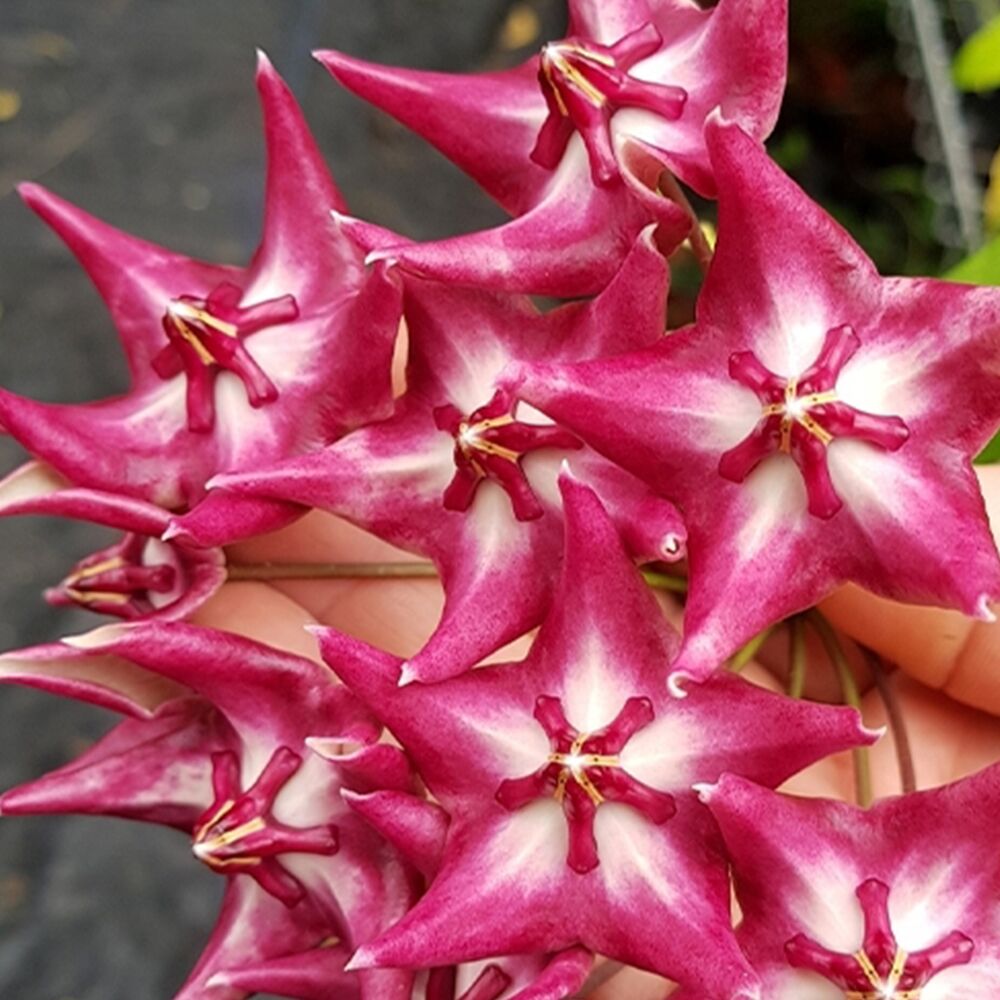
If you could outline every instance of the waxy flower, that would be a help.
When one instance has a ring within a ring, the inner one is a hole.
[[[295,953],[351,951],[401,915],[414,897],[411,871],[343,801],[340,788],[411,790],[413,781],[401,750],[375,742],[381,728],[323,665],[229,634],[173,622],[103,628],[60,644],[39,647],[0,656],[0,680],[21,683],[93,703],[125,714],[126,719],[80,758],[49,775],[0,795],[3,815],[75,812],[119,816],[172,826],[191,837],[193,856],[228,880],[220,918],[203,955],[178,997],[187,1000],[242,1000],[250,991],[213,980],[222,971]],[[358,976],[363,997],[394,1000],[409,981],[407,973],[389,971]]]
[[[987,599],[1000,595],[1000,567],[970,462],[1000,424],[1000,291],[924,279],[881,278],[856,244],[770,161],[761,147],[738,128],[715,118],[705,130],[720,190],[720,243],[697,306],[697,322],[640,352],[572,366],[526,366],[511,375],[520,395],[679,505],[689,532],[690,588],[678,671],[704,678],[731,651],[777,619],[815,604],[844,580],[892,598],[957,607],[971,615],[988,617]]]
[[[433,681],[458,673],[537,624],[545,612],[560,561],[562,545],[561,503],[555,481],[560,461],[568,455],[574,471],[600,491],[638,559],[679,559],[685,534],[677,511],[636,479],[582,446],[578,438],[516,403],[500,382],[506,364],[518,360],[596,357],[655,342],[662,334],[667,288],[667,268],[647,232],[641,236],[619,277],[596,300],[540,314],[527,298],[454,288],[408,276],[404,280],[404,310],[409,333],[407,388],[390,419],[362,428],[326,449],[256,472],[216,478],[212,484],[244,496],[307,504],[340,514],[398,546],[429,556],[438,566],[447,597],[442,621],[428,643],[404,668],[403,680]]]
[[[201,263],[122,233],[30,183],[20,190],[26,202],[53,227],[79,259],[109,307],[126,353],[133,386],[124,396],[88,405],[48,405],[0,390],[0,426],[76,485],[137,497],[167,508],[189,507],[203,497],[205,481],[217,472],[255,466],[326,444],[346,430],[388,412],[391,404],[390,360],[399,320],[393,286],[377,271],[366,275],[360,252],[329,219],[330,210],[344,207],[290,91],[262,55],[257,72],[268,153],[266,213],[262,243],[246,270]],[[212,543],[276,526],[294,513],[271,505],[229,508],[230,531],[223,522]]]
[[[715,195],[715,185],[702,134],[705,117],[717,106],[758,138],[768,135],[775,122],[785,83],[787,0],[722,0],[713,10],[703,10],[692,0],[570,0],[569,37],[546,44],[538,55],[516,69],[469,76],[388,68],[326,50],[316,56],[342,84],[414,129],[469,174],[516,219],[494,230],[421,245],[389,244],[368,227],[358,227],[359,240],[368,237],[377,258],[389,258],[416,272],[450,281],[561,295],[594,293],[610,280],[639,231],[652,222],[660,222],[659,243],[668,253],[692,227],[687,213],[658,193],[657,185],[665,167],[704,195]]]
[[[738,931],[739,941],[763,982],[763,995],[770,1000],[971,1000],[995,995],[1000,976],[1000,938],[997,934],[1000,892],[1000,863],[996,848],[996,819],[1000,805],[1000,769],[994,767],[950,786],[883,801],[866,811],[838,802],[780,796],[732,775],[699,790],[719,825],[732,861],[743,922]]]
[[[29,462],[0,482],[0,517],[21,514],[57,515],[95,523],[126,532],[119,541],[80,560],[59,584],[47,590],[44,597],[54,605],[77,605],[88,610],[131,620],[142,618],[182,619],[213,595],[226,579],[225,559],[220,549],[191,546],[161,539],[170,521],[169,512],[138,499],[75,487],[44,463]]]
[[[677,642],[654,597],[634,569],[595,493],[566,475],[560,481],[566,509],[566,560],[553,607],[525,661],[483,667],[437,685],[397,687],[398,660],[330,630],[317,629],[324,657],[405,746],[434,798],[451,817],[439,872],[418,904],[385,935],[360,949],[350,967],[440,965],[515,952],[554,952],[577,945],[696,986],[714,998],[757,997],[756,979],[738,950],[731,930],[727,869],[708,814],[690,789],[692,784],[733,769],[773,785],[828,753],[871,741],[853,711],[796,702],[727,675],[711,680],[682,701],[671,698],[662,680]]]
[[[585,980],[594,960],[586,949],[572,948],[555,955],[524,955],[499,957],[457,966],[440,966],[418,975],[406,1000],[560,1000],[576,992]],[[384,789],[365,793],[342,789],[343,799],[424,875],[431,878],[440,869],[449,821],[446,812],[439,806],[408,792]],[[253,963],[218,974],[214,979],[252,991],[273,993],[303,1000],[329,1000],[330,996],[347,997],[355,974],[342,971],[347,958],[340,947]]]

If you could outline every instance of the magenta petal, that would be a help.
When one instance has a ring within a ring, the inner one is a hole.
[[[278,530],[292,523],[307,512],[306,508],[296,504],[234,495],[221,490],[213,490],[188,513],[169,518],[162,537],[168,541],[176,540],[207,547],[225,545]]]
[[[511,952],[552,952],[577,945],[692,984],[712,995],[753,994],[757,983],[732,939],[725,863],[710,819],[690,791],[691,784],[735,767],[774,783],[825,754],[872,741],[853,711],[803,705],[728,677],[700,686],[682,700],[672,698],[663,683],[667,664],[678,643],[594,493],[565,472],[559,481],[565,510],[565,563],[553,603],[532,650],[522,663],[489,665],[432,686],[397,686],[398,660],[329,629],[316,629],[324,658],[406,747],[436,802],[451,816],[439,868],[426,895],[392,928],[358,950],[350,967],[446,965]],[[394,839],[419,838],[422,823],[416,818]],[[378,809],[381,823],[393,823],[388,807]]]
[[[291,910],[258,888],[253,879],[229,879],[219,916],[204,953],[173,1000],[245,1000],[248,991],[216,975],[232,968],[239,969],[249,963],[256,963],[317,947],[332,935],[330,923],[312,906],[305,902]]]
[[[223,554],[218,550],[166,544],[159,540],[169,520],[169,513],[151,504],[123,496],[74,487],[47,465],[32,461],[0,481],[0,516],[19,514],[52,514],[93,522],[127,532],[121,541],[80,561],[59,585],[45,593],[51,604],[78,604],[89,610],[104,611],[127,619],[144,618],[182,618],[196,609],[222,585],[226,577]]]
[[[208,981],[207,987],[224,987],[241,991],[239,995],[262,993],[269,993],[304,1000],[330,1000],[331,996],[341,1000],[360,1000],[359,976],[343,971],[350,952],[341,945],[333,944],[327,947],[318,947],[308,952],[274,958],[268,961],[251,961],[244,965],[215,973]]]
[[[139,718],[150,717],[162,704],[191,692],[182,684],[140,668],[113,655],[95,655],[59,642],[6,653],[0,656],[0,681],[16,683],[83,701]]]
[[[840,802],[779,796],[730,775],[701,793],[719,824],[733,858],[737,891],[745,919],[738,934],[765,983],[766,995],[777,1000],[798,1000],[808,989],[834,991],[828,971],[841,989],[867,990],[874,985],[855,956],[864,951],[883,981],[902,948],[900,989],[923,989],[923,995],[972,999],[993,986],[1000,954],[993,931],[994,901],[1000,876],[992,846],[992,828],[1000,790],[996,767],[949,786],[880,802],[866,812]]]
[[[569,0],[570,27],[568,32],[569,36],[580,35],[592,38],[601,43],[608,45],[617,41],[627,34],[640,28],[652,19],[650,0],[616,0],[610,3],[605,0]]]
[[[378,727],[326,670],[317,663],[229,633],[180,623],[161,625],[152,623],[125,627],[110,626],[71,640],[76,655],[99,661],[127,660],[163,677],[186,685],[217,705],[245,739],[303,742],[303,729],[314,729],[308,735],[327,735],[369,743],[378,737]]]
[[[657,214],[652,214],[644,200],[635,199],[627,183],[619,180],[607,187],[596,187],[571,150],[557,172],[550,195],[516,219],[497,228],[431,243],[396,245],[376,252],[373,257],[389,259],[424,277],[460,285],[483,285],[499,289],[568,297],[597,293],[611,281],[639,233],[653,222],[663,222],[674,247],[689,227],[683,212],[663,197],[656,198]],[[573,254],[565,253],[567,245],[575,248]]]
[[[152,370],[152,361],[164,345],[161,326],[164,304],[173,298],[180,284],[194,290],[207,289],[238,276],[237,269],[194,261],[117,230],[36,184],[24,183],[18,189],[24,202],[53,229],[74,253],[106,302],[114,302],[115,318],[132,377],[137,386],[155,384],[157,379]]]
[[[449,820],[444,810],[432,803],[405,792],[393,791],[378,791],[361,794],[346,789],[341,793],[347,803],[395,847],[411,863],[426,876],[436,873],[440,865]]]
[[[211,796],[210,751],[224,749],[231,737],[228,728],[204,702],[189,697],[166,704],[150,719],[127,719],[74,761],[38,779],[9,790],[0,797],[0,810],[4,815],[77,814],[111,815],[167,825],[189,832],[204,809],[204,804]]]
[[[0,391],[0,424],[32,453],[44,459],[75,485],[126,494],[172,509],[190,507],[203,497],[206,481],[214,474],[273,462],[326,444],[348,430],[391,411],[391,359],[398,331],[399,290],[381,269],[365,270],[361,252],[329,215],[344,207],[291,92],[262,55],[257,74],[268,153],[267,201],[262,243],[247,269],[215,267],[174,254],[119,232],[30,184],[22,190],[27,201],[58,231],[91,274],[118,328],[132,370],[132,389],[121,397],[87,405],[47,406]],[[211,542],[230,541],[255,528],[255,517],[272,524],[290,511],[232,512],[226,536],[216,530]]]
[[[577,947],[565,950],[553,955],[531,982],[511,995],[509,1000],[561,1000],[565,997],[574,995],[583,985],[593,965],[594,957],[587,949]],[[524,964],[534,973],[535,959],[509,959],[504,962],[504,969],[513,975],[517,986],[519,966]]]
[[[520,214],[537,201],[537,196],[549,183],[548,173],[532,163],[528,156],[544,117],[545,106],[536,81],[536,68],[531,65],[508,71],[467,76],[385,67],[330,50],[315,53],[315,57],[341,84],[419,133],[473,177],[488,193],[513,214]]]
[[[705,135],[720,182],[720,242],[698,306],[698,322],[643,351],[575,364],[512,365],[507,378],[521,396],[685,511],[691,576],[683,648],[675,668],[701,678],[768,624],[815,604],[845,579],[895,599],[956,607],[979,618],[1000,590],[1000,568],[970,461],[1000,420],[1000,396],[995,379],[1000,298],[995,289],[965,289],[941,283],[881,279],[852,239],[783,175],[751,137],[717,117],[709,121]]]

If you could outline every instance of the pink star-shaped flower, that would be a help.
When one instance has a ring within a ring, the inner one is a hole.
[[[33,184],[21,186],[23,199],[63,238],[93,280],[111,313],[127,356],[133,386],[124,396],[86,405],[49,405],[0,390],[0,425],[74,484],[140,498],[167,508],[186,508],[203,497],[205,481],[217,472],[254,466],[320,446],[363,422],[386,414],[391,407],[390,360],[399,320],[394,289],[378,271],[367,276],[360,253],[329,218],[330,210],[344,207],[290,91],[262,54],[256,78],[263,109],[268,158],[265,224],[261,245],[247,269],[204,264],[117,231]],[[243,519],[243,535],[280,524],[283,512],[249,506],[227,511],[233,535]]]
[[[406,993],[406,1000],[562,1000],[579,989],[591,968],[594,957],[584,948],[572,948],[554,955],[522,955],[497,957],[456,966],[439,966],[416,978],[412,994]],[[441,807],[410,792],[382,789],[364,793],[343,789],[342,795],[349,805],[400,852],[401,856],[429,879],[439,871],[450,819]],[[358,973],[343,972],[347,957],[341,948],[319,950],[250,964],[218,974],[216,980],[248,990],[292,996],[300,1000],[329,1000],[334,989],[348,990]]]
[[[685,533],[676,510],[636,479],[580,445],[579,439],[526,408],[519,408],[501,385],[502,370],[514,360],[594,357],[652,343],[661,336],[667,288],[667,268],[647,232],[641,236],[618,279],[595,301],[541,313],[526,298],[455,288],[411,277],[405,278],[404,307],[410,346],[406,389],[390,419],[363,428],[326,449],[258,472],[216,478],[213,485],[252,499],[276,499],[314,506],[339,514],[398,546],[429,556],[439,568],[447,597],[442,621],[425,647],[405,665],[403,680],[435,681],[460,672],[538,623],[545,611],[560,561],[562,545],[561,503],[555,483],[559,464],[567,455],[575,471],[598,488],[639,559],[675,559],[681,556]]]
[[[218,548],[203,548],[162,540],[172,515],[159,507],[134,498],[75,487],[44,463],[29,462],[0,482],[0,517],[21,514],[55,515],[92,522],[125,532],[119,541],[80,560],[58,585],[45,591],[46,600],[55,605],[76,605],[91,611],[131,620],[142,618],[180,619],[189,615],[217,591],[226,580],[225,557]]]
[[[202,957],[178,996],[183,1000],[237,1000],[251,992],[212,981],[228,970],[290,954],[330,950],[342,957],[402,915],[414,897],[413,873],[340,797],[345,786],[363,793],[385,788],[407,792],[413,787],[410,769],[399,749],[376,742],[381,728],[324,666],[231,634],[175,623],[109,626],[64,642],[0,656],[0,678],[83,700],[124,714],[127,718],[73,763],[0,796],[4,816],[71,812],[125,817],[172,826],[191,838],[194,857],[228,879],[220,917]],[[381,971],[358,977],[364,998],[385,1000],[410,981],[406,973]]]
[[[664,167],[705,195],[715,195],[715,184],[701,133],[706,116],[717,105],[755,136],[764,138],[774,125],[785,83],[787,0],[725,0],[707,11],[691,0],[570,0],[569,37],[546,44],[538,55],[516,69],[472,76],[387,68],[327,50],[316,56],[345,86],[415,130],[467,172],[516,219],[498,229],[417,246],[388,242],[368,226],[357,230],[380,257],[390,258],[421,274],[451,281],[561,295],[595,293],[611,279],[638,232],[653,221],[661,224],[658,239],[665,252],[672,251],[692,226],[687,214],[657,192]]]
[[[330,630],[318,630],[323,656],[404,745],[434,798],[451,817],[439,870],[427,893],[396,926],[355,954],[351,967],[432,966],[515,952],[554,952],[576,945],[705,989],[709,996],[756,997],[756,980],[737,948],[731,929],[727,869],[708,814],[698,803],[690,785],[733,769],[773,785],[828,753],[872,741],[854,712],[791,701],[728,675],[711,680],[680,701],[670,697],[662,680],[677,643],[654,598],[632,565],[595,493],[567,475],[561,481],[566,513],[566,561],[553,606],[528,657],[521,663],[487,666],[434,686],[397,687],[398,660]]]
[[[761,978],[767,1000],[971,1000],[992,995],[1000,981],[1000,948],[996,932],[1000,869],[997,858],[995,829],[1000,800],[1000,771],[995,767],[946,787],[879,802],[870,811],[833,801],[785,797],[731,775],[700,792],[718,823],[733,863],[738,898],[745,919],[737,932],[743,949]]]
[[[520,395],[669,498],[682,510],[689,533],[690,587],[678,671],[704,678],[732,651],[772,622],[812,605],[846,579],[891,598],[957,607],[972,615],[988,617],[987,599],[1000,596],[1000,570],[971,461],[1000,424],[1000,291],[923,279],[881,278],[855,242],[771,163],[761,146],[738,128],[715,118],[705,130],[721,192],[719,247],[698,303],[697,322],[643,351],[579,365],[527,365],[510,377]]]

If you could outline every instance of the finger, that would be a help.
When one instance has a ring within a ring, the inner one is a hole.
[[[352,579],[311,579],[274,581],[271,586],[303,609],[313,621],[328,625],[402,657],[410,656],[422,646],[439,620],[443,604],[443,593],[436,579],[356,578]],[[314,511],[298,522],[272,534],[232,547],[227,554],[231,562],[244,566],[271,563],[282,564],[416,562],[417,558],[330,514]]]
[[[888,679],[889,696],[895,700],[904,723],[912,755],[917,788],[937,787],[976,772],[1000,759],[1000,720],[990,714],[942,697],[940,693],[916,681],[901,671],[896,671]],[[895,795],[902,791],[896,736],[891,727],[871,752],[875,792],[877,796]],[[874,690],[865,701],[865,714],[874,724],[883,724],[887,716],[881,697]]]
[[[847,586],[821,604],[822,611],[836,627],[877,652],[928,687],[943,691],[965,704],[1000,715],[1000,672],[993,667],[1000,659],[1000,625],[968,619],[958,612],[902,604],[875,596],[855,586]],[[978,468],[988,512],[994,525],[1000,527],[1000,465]]]
[[[669,988],[668,981],[656,975],[630,967],[625,967],[594,990],[585,994],[588,1000],[638,1000],[664,1000]]]
[[[316,640],[305,631],[305,626],[316,622],[309,613],[289,597],[265,584],[252,582],[228,583],[193,614],[191,621],[196,624],[236,633],[296,654],[314,659],[319,659]]]

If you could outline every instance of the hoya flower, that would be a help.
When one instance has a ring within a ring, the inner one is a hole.
[[[677,511],[636,479],[582,446],[580,440],[526,407],[519,407],[500,382],[504,367],[516,360],[594,357],[652,343],[662,336],[668,272],[648,233],[642,235],[619,277],[598,299],[542,314],[525,298],[451,287],[408,276],[404,282],[404,311],[409,333],[407,388],[390,419],[362,428],[322,451],[292,459],[270,469],[216,478],[212,484],[252,499],[275,499],[310,505],[339,514],[396,545],[430,557],[438,567],[447,596],[442,620],[429,642],[405,665],[403,680],[435,681],[462,671],[539,622],[550,598],[562,551],[561,501],[555,484],[560,462],[568,455],[575,472],[599,489],[639,559],[678,559],[685,535]]]
[[[0,483],[0,517],[21,514],[55,515],[88,521],[125,532],[119,541],[80,560],[59,584],[45,591],[46,600],[55,605],[77,605],[85,609],[126,619],[151,618],[178,619],[186,617],[209,598],[226,579],[224,554],[217,548],[202,548],[161,540],[171,518],[168,512],[142,500],[75,487],[44,463],[30,461]]]
[[[718,823],[732,859],[737,892],[744,919],[738,933],[744,950],[763,981],[763,995],[770,1000],[971,1000],[994,995],[1000,978],[1000,943],[997,936],[997,900],[1000,889],[1000,869],[996,849],[996,818],[1000,803],[1000,769],[995,767],[946,787],[879,802],[867,812],[841,802],[783,797],[729,774],[700,792]]]
[[[697,309],[697,322],[639,352],[570,366],[535,365],[511,374],[521,396],[679,505],[687,526],[691,578],[678,671],[702,678],[732,651],[769,624],[815,603],[845,580],[894,599],[955,607],[978,617],[988,617],[987,599],[1000,596],[1000,569],[971,461],[1000,424],[1000,291],[924,279],[881,278],[853,240],[769,160],[762,147],[737,127],[715,118],[705,130],[720,188],[720,239]]]
[[[23,199],[61,236],[85,268],[108,306],[126,353],[132,384],[126,395],[86,405],[45,405],[0,389],[0,426],[75,485],[138,497],[169,509],[191,506],[204,495],[204,483],[216,472],[254,466],[323,445],[348,429],[389,411],[391,396],[389,370],[398,317],[392,286],[377,272],[366,274],[360,252],[329,219],[329,210],[344,207],[290,91],[262,54],[257,73],[268,155],[265,223],[261,245],[246,269],[201,263],[115,230],[32,183],[21,186]],[[231,535],[280,524],[282,511],[230,508]]]
[[[4,816],[70,812],[119,816],[172,826],[191,838],[193,857],[228,880],[220,917],[202,957],[178,996],[180,1000],[242,1000],[250,991],[212,979],[222,971],[286,955],[331,948],[352,950],[393,921],[412,902],[414,885],[410,869],[344,802],[339,791],[346,786],[365,793],[382,787],[406,792],[413,787],[409,768],[400,750],[376,742],[381,728],[324,666],[229,634],[174,622],[106,627],[68,641],[0,656],[0,678],[87,701],[123,714],[127,718],[72,764],[0,796]],[[394,999],[406,974],[381,972],[358,977],[365,998]]]
[[[555,955],[528,955],[508,956],[453,966],[442,966],[423,972],[414,980],[411,1000],[561,1000],[579,990],[592,966],[593,956],[583,948],[572,948]],[[383,789],[365,793],[344,789],[341,794],[353,809],[363,817],[417,869],[429,878],[440,869],[449,820],[443,808],[409,792]],[[304,955],[286,956],[219,973],[216,979],[251,990],[293,997],[297,1000],[328,1000],[332,996],[352,996],[349,991],[356,973],[343,972],[347,957],[342,948],[314,950]]]
[[[451,818],[438,873],[417,905],[387,933],[358,951],[350,967],[437,966],[520,952],[556,952],[576,945],[698,987],[712,998],[758,997],[755,978],[737,947],[730,926],[728,870],[710,820],[690,786],[733,769],[772,785],[828,753],[872,740],[853,711],[797,702],[726,674],[699,687],[684,701],[669,697],[663,677],[677,641],[652,594],[634,569],[595,493],[566,475],[561,481],[566,509],[566,561],[553,606],[524,662],[486,666],[433,686],[397,687],[398,660],[330,629],[318,629],[323,656],[404,745],[432,795]]]
[[[476,180],[516,219],[494,230],[416,246],[379,241],[375,232],[361,225],[358,236],[372,235],[377,258],[390,258],[419,273],[451,281],[561,295],[594,293],[610,280],[641,228],[660,222],[659,243],[669,253],[692,226],[687,214],[656,191],[665,167],[704,195],[715,195],[715,185],[702,134],[706,115],[718,105],[756,137],[766,137],[775,123],[785,83],[787,36],[787,0],[723,0],[709,11],[690,0],[569,0],[569,37],[545,44],[539,55],[512,71],[462,75],[381,67],[329,50],[316,56],[342,84],[418,132]]]

